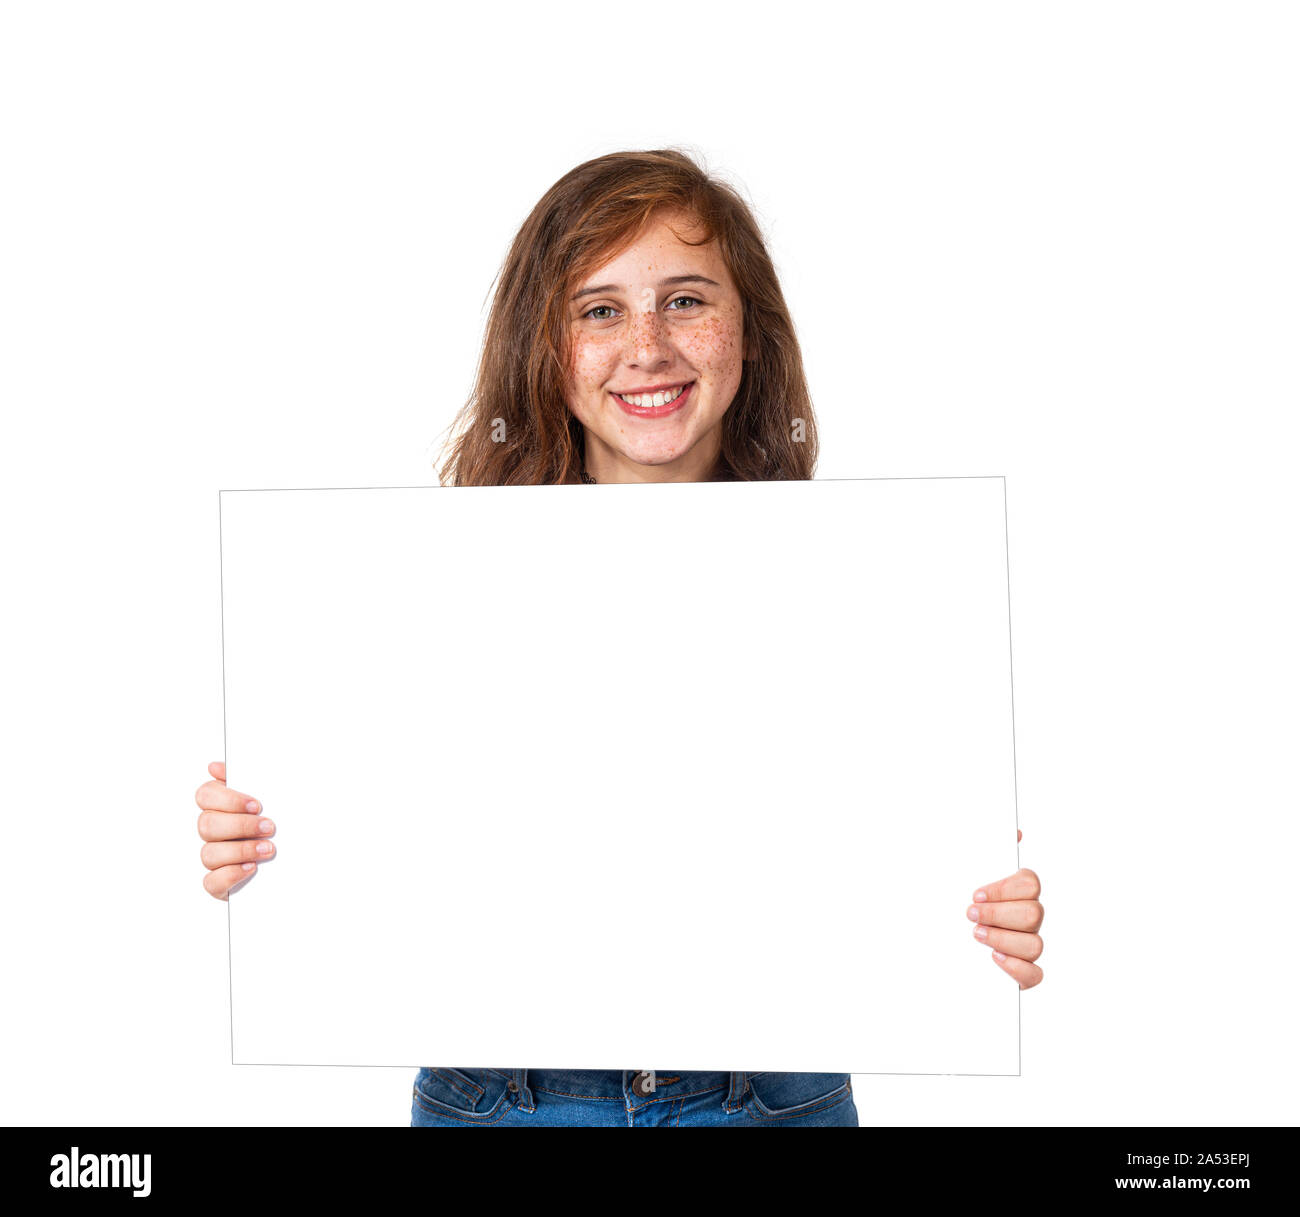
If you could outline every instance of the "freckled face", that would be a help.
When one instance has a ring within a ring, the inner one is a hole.
[[[707,476],[721,447],[721,422],[740,385],[744,350],[742,301],[715,242],[695,247],[678,238],[698,239],[694,219],[679,214],[653,218],[635,243],[580,282],[568,306],[572,348],[567,403],[586,430],[588,470],[600,481],[687,480]]]

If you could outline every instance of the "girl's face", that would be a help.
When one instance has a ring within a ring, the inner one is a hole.
[[[703,480],[709,476],[721,448],[721,422],[740,385],[744,347],[742,300],[715,242],[693,247],[678,237],[698,238],[694,218],[679,214],[654,217],[632,246],[591,273],[578,286],[568,304],[572,351],[567,397],[569,408],[585,427],[587,471],[599,482]]]

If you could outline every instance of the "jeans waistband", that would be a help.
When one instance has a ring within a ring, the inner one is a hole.
[[[739,1111],[748,1085],[748,1074],[744,1072],[688,1071],[655,1070],[655,1091],[643,1097],[633,1092],[632,1083],[639,1070],[621,1070],[516,1069],[511,1072],[512,1081],[520,1092],[520,1107],[525,1111],[535,1110],[535,1091],[581,1098],[604,1099],[620,1099],[630,1105],[714,1090],[725,1091],[724,1107],[728,1111]]]

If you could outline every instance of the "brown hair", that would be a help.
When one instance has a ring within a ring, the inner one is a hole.
[[[516,235],[500,272],[472,394],[451,425],[458,433],[439,473],[440,483],[456,485],[560,484],[579,481],[584,457],[584,431],[564,399],[570,348],[567,299],[578,281],[631,244],[656,212],[682,210],[698,220],[701,244],[716,240],[743,302],[743,327],[748,353],[737,394],[723,416],[721,453],[714,480],[782,480],[811,478],[818,454],[817,430],[794,327],[761,232],[747,204],[733,187],[710,176],[683,151],[668,150],[617,152],[582,163],[556,182],[538,202]]]

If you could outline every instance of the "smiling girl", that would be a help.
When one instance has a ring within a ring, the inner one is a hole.
[[[473,393],[453,425],[456,435],[439,476],[443,485],[484,485],[810,479],[817,460],[817,431],[794,328],[760,231],[742,197],[677,150],[615,153],[586,162],[565,175],[540,200],[516,236],[499,277]],[[416,1126],[529,1125],[857,1125],[849,1074],[427,1067],[418,1071],[410,1121]],[[197,794],[205,889],[220,900],[254,876],[259,862],[274,856],[273,827],[255,798],[226,788],[224,764],[214,762]],[[979,889],[966,910],[976,941],[992,948],[992,960],[1025,989],[1040,983],[1042,909],[1037,875],[1026,869]]]

